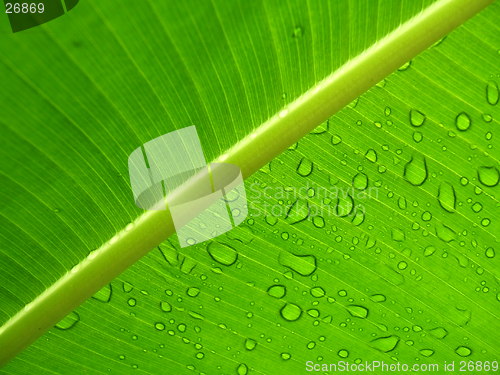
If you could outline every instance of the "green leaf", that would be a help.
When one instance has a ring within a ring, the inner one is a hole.
[[[0,363],[8,361],[50,327],[49,331],[6,365],[5,373],[192,373],[301,373],[309,360],[318,363],[381,361],[388,363],[440,363],[463,360],[492,361],[498,357],[498,238],[498,154],[493,128],[498,125],[498,6],[496,2],[445,38],[446,34],[479,11],[489,1],[442,0],[383,3],[359,1],[264,2],[251,1],[179,2],[83,2],[66,15],[36,28],[1,38],[2,110],[2,228],[0,264]],[[238,163],[246,177],[250,214],[245,224],[210,242],[180,249],[174,235],[169,214],[160,211],[143,213],[134,205],[128,180],[127,155],[152,138],[193,124],[197,126],[207,159]]]

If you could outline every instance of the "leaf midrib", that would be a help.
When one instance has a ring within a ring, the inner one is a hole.
[[[249,176],[331,116],[393,71],[441,38],[492,2],[494,0],[440,0],[433,4],[341,67],[260,126],[214,161],[233,163],[240,167],[245,178]],[[168,211],[148,211],[134,221],[132,229],[121,231],[41,294],[0,328],[0,347],[5,348],[0,353],[0,365],[3,365],[71,311],[174,232],[174,227]],[[192,184],[176,194],[180,196],[190,189],[195,189],[196,185]],[[391,59],[383,58],[390,55]]]

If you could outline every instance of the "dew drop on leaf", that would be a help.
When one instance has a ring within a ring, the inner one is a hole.
[[[305,177],[309,176],[312,173],[313,169],[313,162],[306,158],[302,158],[300,161],[296,171],[300,176]]]
[[[311,134],[322,134],[328,131],[329,129],[329,119],[321,124],[312,131],[311,130]]]
[[[268,288],[267,292],[269,296],[279,299],[284,297],[286,294],[286,288],[284,285],[280,285],[276,284],[278,285],[273,285]]]
[[[395,349],[401,339],[398,336],[392,335],[391,336],[381,337],[372,340],[370,345],[374,348],[380,351],[385,352],[389,352]]]
[[[246,364],[242,363],[237,367],[237,375],[247,375],[248,373],[248,366]]]
[[[130,298],[127,300],[127,304],[132,307],[136,306],[136,299],[134,298]]]
[[[293,271],[294,271],[303,276],[309,276],[315,272],[316,268],[316,257],[312,255],[295,255],[287,251],[281,251],[279,255],[279,263]]]
[[[257,345],[257,344],[256,340],[249,338],[248,337],[245,341],[245,349],[249,351],[251,351],[255,349]]]
[[[227,244],[218,242],[210,242],[207,247],[207,251],[212,259],[218,263],[227,266],[231,266],[236,262],[238,258],[238,254],[235,248]]]
[[[366,307],[358,305],[347,305],[346,308],[350,314],[350,315],[354,317],[364,319],[368,317],[369,311]]]
[[[105,303],[109,302],[111,300],[112,292],[112,288],[111,284],[109,284],[104,287],[100,289],[97,293],[92,296],[92,298]]]
[[[434,354],[434,350],[430,349],[421,349],[419,352],[422,356],[427,357],[429,357],[433,355]]]
[[[366,159],[370,161],[371,162],[375,163],[378,159],[378,157],[377,152],[373,149],[368,149],[365,154]]]
[[[426,115],[420,111],[416,109],[411,109],[409,115],[410,120],[410,124],[415,127],[419,127],[423,125],[426,119]]]
[[[444,338],[448,335],[448,331],[445,328],[441,327],[437,327],[431,330],[430,329],[430,334],[435,337],[439,339],[443,339]]]
[[[485,256],[488,258],[494,258],[495,256],[495,250],[491,247],[490,247],[485,250]]]
[[[288,360],[292,358],[290,357],[292,357],[290,353],[284,352],[280,354],[280,355],[283,360]]]
[[[331,142],[333,145],[337,145],[341,143],[342,142],[342,138],[338,135],[334,134],[331,138]]]
[[[375,294],[370,297],[371,301],[376,302],[374,303],[379,303],[387,301],[386,300],[386,296],[382,294]]]
[[[500,173],[498,169],[496,167],[492,166],[482,166],[478,168],[478,178],[481,183],[485,186],[489,187],[493,187],[497,185],[499,183],[500,177]]]
[[[465,346],[460,346],[455,349],[455,353],[462,357],[467,357],[471,355],[472,354],[472,350],[469,348]]]
[[[421,186],[426,180],[428,176],[428,172],[427,165],[425,157],[420,155],[412,156],[409,162],[405,165],[404,170],[404,177],[406,181],[415,186]]]
[[[412,64],[412,60],[409,61],[404,64],[399,68],[398,67],[398,71],[404,71],[408,69],[411,65]]]
[[[354,188],[361,190],[365,190],[367,188],[368,184],[368,179],[367,175],[361,172],[357,174],[353,177],[353,179],[352,184]]]
[[[288,321],[295,321],[299,319],[301,317],[302,313],[302,309],[297,305],[293,303],[287,303],[280,309],[280,314],[282,318]]]
[[[336,212],[337,216],[344,217],[348,215],[353,211],[354,207],[354,201],[352,197],[348,194],[340,194],[340,195],[337,200],[336,208]]]
[[[61,330],[66,330],[70,329],[75,326],[77,322],[79,322],[80,318],[79,314],[75,312],[71,312],[54,326],[57,328]]]
[[[487,82],[486,91],[486,96],[487,102],[491,105],[495,105],[498,103],[499,99],[499,88],[496,82],[492,81]]]
[[[433,255],[436,250],[434,246],[427,246],[424,250],[424,256],[427,257]]]
[[[321,298],[321,297],[325,296],[326,292],[325,291],[322,287],[317,286],[310,289],[310,293],[313,297],[317,298]]]
[[[470,116],[464,112],[462,112],[456,116],[455,122],[456,128],[460,131],[465,131],[469,129],[471,125],[472,122]]]
[[[456,207],[456,195],[454,187],[450,183],[444,182],[439,186],[438,193],[438,201],[441,207],[448,212],[454,212]]]
[[[200,291],[198,288],[194,287],[190,287],[186,290],[186,294],[191,297],[197,297],[199,295]]]
[[[122,284],[122,288],[125,293],[128,293],[132,291],[134,287],[133,286],[133,285],[129,283],[124,281]]]
[[[156,324],[155,322],[155,326],[154,324],[156,330],[161,331],[163,331],[165,329],[165,325],[163,323],[159,322],[157,322]]]
[[[393,240],[397,242],[401,242],[405,240],[405,234],[401,229],[397,228],[393,228],[391,232],[391,236]]]
[[[297,199],[290,207],[287,213],[285,220],[287,223],[292,224],[298,223],[306,220],[309,215],[310,211],[308,201],[301,199]]]
[[[312,219],[313,225],[318,228],[322,228],[325,227],[325,221],[323,217],[321,216],[314,216]]]
[[[349,354],[348,350],[344,349],[340,349],[337,354],[339,354],[337,355],[342,358],[346,358],[350,355]]]

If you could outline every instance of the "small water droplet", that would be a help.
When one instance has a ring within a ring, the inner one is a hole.
[[[186,290],[186,294],[191,297],[197,297],[199,295],[200,291],[198,288],[194,287],[190,287]]]
[[[111,300],[112,292],[112,288],[111,284],[108,284],[91,297],[92,298],[105,303],[109,302]]]
[[[353,187],[359,190],[365,190],[368,186],[368,176],[365,174],[361,172],[360,172],[353,177],[352,183]]]
[[[470,117],[467,113],[463,112],[462,112],[457,115],[457,116],[455,120],[455,124],[458,130],[461,131],[465,131],[469,129],[472,123],[472,121]]]
[[[454,187],[450,183],[444,182],[439,186],[438,193],[438,201],[441,207],[446,211],[451,213],[455,211],[456,205],[456,195]]]
[[[302,27],[300,26],[296,26],[293,31],[292,36],[294,38],[299,38],[303,36],[304,32]]]
[[[398,71],[404,71],[408,69],[411,65],[412,64],[412,60],[409,61],[404,64],[399,68],[398,67]]]
[[[344,349],[340,349],[337,354],[339,354],[337,355],[342,358],[346,358],[350,355],[349,354],[348,350]]]
[[[212,259],[217,262],[225,266],[231,266],[236,262],[238,258],[238,254],[235,248],[227,244],[218,242],[210,242],[207,247],[207,251]]]
[[[155,326],[154,324],[156,330],[161,331],[163,331],[165,329],[165,325],[163,323],[159,322],[157,322],[156,324],[155,322]]]
[[[422,356],[427,357],[429,357],[433,355],[434,354],[434,350],[430,349],[421,349],[419,352]]]
[[[128,305],[132,307],[136,306],[136,299],[134,298],[129,298],[127,301]]]
[[[326,295],[326,293],[324,289],[321,287],[317,286],[310,289],[310,293],[313,297],[318,298],[320,298]]]
[[[79,314],[75,312],[71,312],[54,326],[57,328],[61,330],[68,330],[75,326],[80,320],[80,318]]]
[[[485,186],[489,187],[493,187],[497,185],[499,183],[500,177],[500,173],[498,169],[496,167],[492,166],[482,166],[478,168],[478,178],[481,183]]]
[[[285,219],[286,222],[290,224],[295,224],[303,221],[307,219],[309,215],[310,211],[308,201],[301,199],[297,199],[290,207],[287,212]]]
[[[269,296],[279,299],[284,297],[286,294],[286,288],[284,285],[280,285],[276,284],[278,285],[273,285],[268,288],[267,292]]]
[[[456,354],[457,354],[462,357],[467,357],[471,355],[472,354],[472,350],[469,348],[465,346],[460,346],[455,349]]]
[[[282,318],[288,321],[295,321],[299,319],[301,317],[302,313],[302,309],[297,305],[293,303],[287,303],[280,309],[280,314]]]
[[[249,351],[251,351],[255,349],[257,345],[257,341],[253,339],[249,338],[248,337],[245,341],[245,349]]]
[[[317,267],[316,262],[316,257],[312,255],[296,255],[291,253],[287,251],[281,251],[279,255],[279,263],[285,267],[289,268],[291,270],[296,272],[300,275],[305,276],[309,276],[313,274]]]
[[[358,305],[347,305],[346,308],[350,314],[352,316],[357,318],[364,319],[368,317],[369,311],[366,307]]]
[[[313,225],[318,228],[322,228],[325,227],[325,221],[323,217],[321,216],[314,216],[312,219]]]
[[[423,125],[426,120],[426,115],[422,112],[416,109],[411,109],[409,114],[410,124],[415,127],[419,127]]]
[[[491,105],[495,105],[498,103],[500,94],[499,93],[499,88],[496,82],[492,81],[487,82],[486,91],[486,96],[487,102]]]
[[[375,163],[378,159],[378,157],[377,152],[373,149],[368,149],[365,154],[366,159],[370,161],[371,162]]]
[[[290,353],[283,352],[283,353],[280,354],[280,355],[283,360],[288,360],[292,358],[290,357],[292,357]]]
[[[165,301],[163,301],[160,303],[160,307],[163,312],[170,312],[172,311],[172,307],[170,303]]]
[[[247,375],[248,373],[248,367],[245,363],[241,363],[237,368],[237,374],[240,375]]]
[[[371,346],[376,349],[383,352],[389,352],[395,349],[401,339],[398,336],[392,335],[391,336],[381,337],[375,339],[371,341]]]
[[[431,335],[439,339],[443,339],[444,338],[448,335],[448,331],[445,328],[441,327],[437,327],[431,330],[430,331]]]
[[[333,145],[337,145],[341,143],[342,142],[342,138],[338,135],[335,134],[331,136],[331,142]]]
[[[382,294],[375,294],[370,297],[371,301],[376,302],[374,303],[379,303],[387,301],[386,300],[386,296]]]
[[[303,177],[307,177],[308,176],[312,173],[313,169],[313,164],[310,160],[306,158],[302,158],[300,161],[298,166],[296,170],[299,175]]]
[[[412,156],[409,162],[405,165],[404,169],[404,173],[403,175],[406,181],[415,186],[421,186],[426,180],[428,176],[428,172],[427,165],[425,157],[419,155],[416,156]]]

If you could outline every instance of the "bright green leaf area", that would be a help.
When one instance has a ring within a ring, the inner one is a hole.
[[[500,5],[498,1],[381,82],[246,180],[250,215],[243,225],[210,242],[180,249],[172,236],[64,319],[0,371],[7,374],[99,373],[140,374],[304,374],[306,361],[321,363],[372,361],[422,363],[499,360],[500,325],[498,317],[499,176],[498,126],[500,26]],[[127,157],[133,150],[152,138],[195,123],[208,160],[216,158],[322,79],[430,5],[431,1],[218,1],[206,2],[102,1],[84,1],[65,16],[37,28],[0,38],[1,124],[3,144],[1,148],[0,324],[4,323],[86,257],[142,213],[134,204],[128,180]]]

